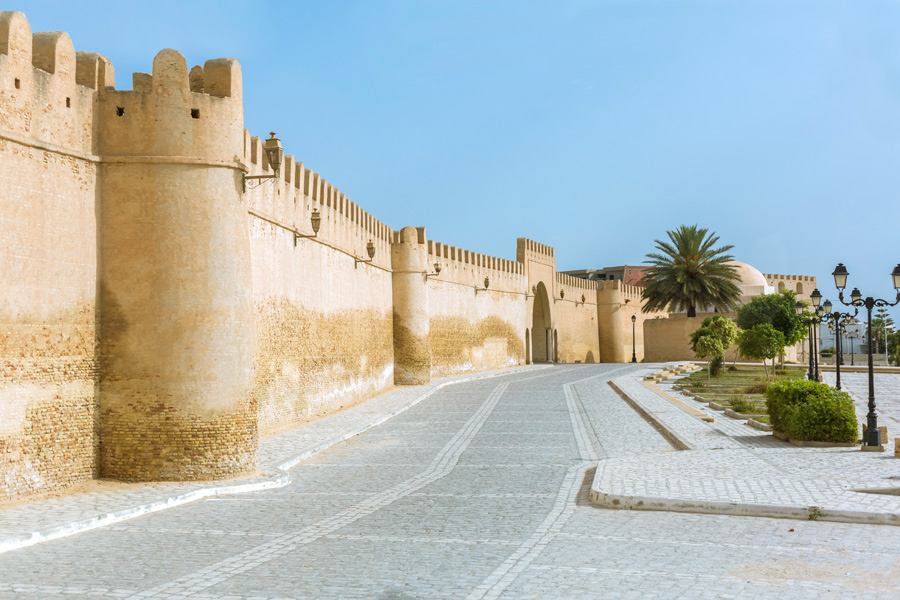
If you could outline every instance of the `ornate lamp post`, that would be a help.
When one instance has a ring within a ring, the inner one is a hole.
[[[812,318],[808,319],[801,319],[802,323],[808,327],[808,342],[809,348],[808,352],[809,358],[809,366],[807,374],[807,379],[811,381],[814,379],[814,360],[813,337],[813,323],[816,318]],[[795,305],[795,310],[798,317],[802,316],[805,310],[805,303],[798,301]]]
[[[636,356],[636,349],[635,328],[636,316],[632,314],[631,319],[633,327],[632,335],[633,341],[633,346],[632,363],[637,363]]]
[[[870,296],[864,299],[857,287],[852,290],[850,303],[845,302],[843,298],[843,290],[845,289],[849,273],[843,263],[839,263],[833,273],[836,287],[839,292],[839,299],[845,306],[866,307],[868,317],[866,338],[872,340],[872,311],[874,307],[886,307],[900,305],[900,263],[895,267],[891,274],[893,286],[897,294],[896,300],[892,303],[882,299],[876,299]],[[868,352],[868,401],[867,428],[864,450],[868,448],[875,450],[883,451],[883,447],[880,442],[880,434],[878,430],[876,408],[874,392],[874,376],[873,353]]]
[[[811,295],[811,299],[815,312],[809,319],[801,319],[801,322],[808,327],[809,341],[809,366],[807,376],[808,380],[813,381],[818,381],[819,375],[817,351],[814,332],[818,325],[822,320],[822,315],[824,311],[820,304],[822,296],[818,289],[814,289]],[[803,302],[798,301],[795,305],[795,310],[798,317],[803,315],[806,307]]]
[[[846,326],[858,313],[858,309],[855,309],[853,313],[832,312],[832,303],[827,299],[823,305],[825,314],[823,320],[828,322],[829,331],[834,334],[835,361],[836,381],[836,389],[841,390],[840,367],[843,363],[842,334],[846,333]]]
[[[859,335],[858,331],[854,330],[848,330],[846,337],[847,337],[851,352],[851,366],[855,366],[854,339],[858,337]]]

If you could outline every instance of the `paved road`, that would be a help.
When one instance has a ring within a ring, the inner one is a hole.
[[[524,598],[900,598],[900,531],[895,527],[649,512],[614,511],[591,506],[586,497],[597,458],[672,452],[672,448],[604,383],[636,367],[625,365],[572,365],[449,386],[391,420],[296,467],[289,487],[257,493],[208,499],[102,529],[0,555],[0,598],[362,598],[378,600]]]

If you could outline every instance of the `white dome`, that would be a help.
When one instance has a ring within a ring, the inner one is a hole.
[[[730,261],[726,264],[733,266],[740,279],[738,285],[744,290],[763,288],[768,287],[768,282],[762,273],[752,266],[746,263],[735,261]]]

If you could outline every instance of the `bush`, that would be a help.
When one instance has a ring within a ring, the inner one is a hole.
[[[852,400],[848,394],[818,382],[803,380],[788,380],[770,383],[765,393],[767,408],[773,428],[792,439],[806,441],[839,442],[855,442],[858,438],[858,425]]]
[[[759,412],[759,407],[755,404],[746,400],[742,399],[734,399],[730,404],[732,409],[737,412],[743,414],[754,414]]]
[[[749,385],[744,389],[744,393],[751,394],[760,394],[765,393],[768,386],[768,380],[757,379],[755,382]]]
[[[711,376],[715,376],[719,375],[723,367],[724,363],[724,356],[716,356],[711,359],[709,367]]]
[[[820,350],[820,355],[823,357],[830,358],[835,355],[835,350],[836,349],[828,347],[830,348],[825,348]]]

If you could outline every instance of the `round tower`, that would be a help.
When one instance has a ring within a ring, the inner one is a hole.
[[[625,298],[619,281],[602,281],[598,283],[597,300],[597,307],[600,347],[600,362],[607,363],[621,363],[626,362],[625,337]]]
[[[100,476],[131,480],[185,480],[229,477],[256,467],[258,460],[257,411],[250,390],[254,338],[250,284],[250,262],[246,207],[241,203],[243,130],[240,65],[234,59],[215,59],[189,72],[183,55],[169,48],[155,56],[152,74],[134,74],[134,91],[103,90],[99,102],[100,176],[100,419]]]
[[[395,385],[420,385],[429,383],[431,374],[431,351],[429,338],[430,324],[425,271],[424,243],[419,242],[417,229],[411,225],[402,229],[399,234],[399,242],[392,244],[391,253],[393,304],[394,378]]]

